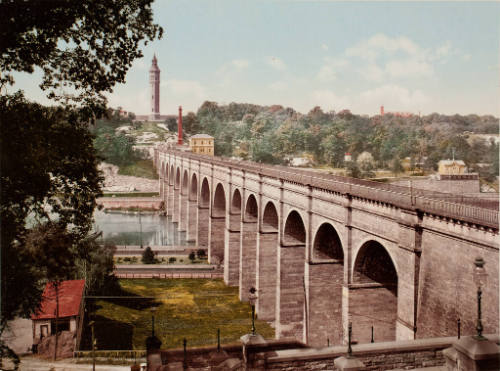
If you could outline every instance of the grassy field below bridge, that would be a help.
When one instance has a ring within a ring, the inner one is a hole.
[[[240,302],[238,298],[238,287],[227,287],[221,279],[120,279],[122,290],[119,294],[128,298],[87,299],[87,309],[91,308],[94,300],[95,310],[95,331],[98,350],[145,349],[146,338],[151,335],[151,308],[156,305],[155,318],[155,333],[163,343],[162,348],[175,348],[182,347],[183,338],[187,339],[187,346],[215,345],[217,341],[217,328],[221,333],[221,344],[234,342],[251,329],[251,309],[249,304]],[[265,322],[257,320],[256,324],[257,332],[266,338],[274,338],[274,329]],[[90,331],[86,325],[81,349],[90,349]]]

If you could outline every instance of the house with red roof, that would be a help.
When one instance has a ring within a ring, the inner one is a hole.
[[[65,331],[77,332],[83,312],[83,298],[84,294],[85,280],[68,280],[60,282],[58,290],[59,311],[58,322],[58,332]],[[56,328],[55,324],[56,320],[56,291],[53,281],[46,284],[42,297],[41,304],[38,311],[31,316],[33,332],[33,343],[37,344],[45,337],[55,335]]]

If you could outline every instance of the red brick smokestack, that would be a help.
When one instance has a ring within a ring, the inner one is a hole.
[[[179,106],[179,110],[178,125],[178,145],[183,145],[182,130],[182,106]]]
[[[380,115],[383,116],[384,116],[384,108],[383,104],[380,108]]]

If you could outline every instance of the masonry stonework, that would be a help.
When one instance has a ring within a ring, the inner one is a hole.
[[[456,335],[456,319],[461,318],[462,333],[474,333],[476,313],[476,290],[472,277],[474,258],[484,257],[489,275],[488,285],[483,289],[483,324],[485,332],[498,333],[498,251],[498,204],[477,205],[470,198],[452,203],[421,191],[416,196],[408,188],[288,168],[197,155],[166,148],[157,148],[154,158],[165,184],[161,192],[166,204],[167,214],[186,226],[188,238],[196,236],[197,247],[208,249],[210,244],[221,256],[226,284],[239,285],[240,299],[247,300],[249,287],[258,286],[257,312],[261,318],[275,322],[277,336],[294,338],[316,346],[345,343],[348,324],[353,321],[353,337],[359,344],[370,342],[373,325],[375,342]],[[186,173],[197,197],[189,196],[189,201],[180,197],[180,174]],[[214,214],[215,200],[218,191],[225,201],[223,214]]]

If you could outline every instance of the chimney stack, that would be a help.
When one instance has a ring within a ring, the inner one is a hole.
[[[182,106],[179,106],[179,110],[178,125],[178,145],[183,145],[183,140],[182,135],[183,137],[182,130]]]

